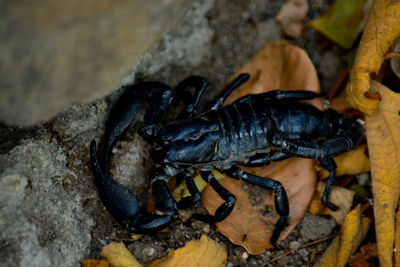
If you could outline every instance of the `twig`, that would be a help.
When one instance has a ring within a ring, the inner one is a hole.
[[[389,52],[391,53],[387,53],[384,57],[384,61],[385,60],[395,57],[400,57],[400,53],[398,52]]]
[[[299,248],[291,250],[279,256],[274,258],[268,262],[263,265],[264,266],[268,265],[268,264],[278,260],[295,252],[300,249],[305,248],[312,245],[320,243],[326,241],[335,237],[337,235],[330,235],[332,236],[325,237],[321,239],[306,243],[299,247]]]

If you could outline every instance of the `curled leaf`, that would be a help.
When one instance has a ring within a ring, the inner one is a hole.
[[[375,0],[372,5],[370,12],[368,16],[366,26],[360,44],[347,88],[347,98],[350,105],[371,116],[379,104],[379,99],[367,97],[370,92],[371,82],[370,74],[379,72],[384,59],[384,55],[397,37],[400,36],[400,1],[382,0]]]
[[[106,258],[112,265],[112,266],[119,267],[140,267],[142,266],[135,258],[126,247],[122,242],[112,242],[107,246],[103,247],[103,248],[101,252],[101,256]]]
[[[198,240],[194,240],[186,243],[184,247],[175,250],[170,252],[167,256],[153,262],[147,267],[198,267],[205,266],[218,267],[222,267],[226,265],[227,256],[227,252],[225,248],[217,242],[209,238],[204,235]]]
[[[313,267],[318,267],[322,266],[327,267],[337,267],[346,266],[347,262],[349,261],[350,257],[355,251],[363,240],[369,228],[370,223],[370,219],[362,215],[362,209],[360,204],[355,209],[348,213],[345,219],[340,233],[332,242],[328,248],[318,261]]]
[[[371,171],[374,201],[374,208],[377,242],[381,266],[392,266],[393,248],[395,237],[395,212],[399,202],[400,184],[400,117],[399,112],[400,94],[393,92],[378,82],[372,81],[371,86],[371,90],[380,94],[382,98],[377,111],[372,116],[366,116],[366,125],[367,139],[371,163]]]

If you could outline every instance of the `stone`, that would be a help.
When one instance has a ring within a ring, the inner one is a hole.
[[[94,221],[82,210],[82,200],[80,196],[76,195],[64,188],[62,183],[57,183],[57,181],[66,179],[70,176],[77,175],[66,167],[66,156],[55,140],[27,140],[22,144],[12,149],[8,154],[0,156],[0,262],[8,266],[75,266],[78,258],[83,258],[91,242],[90,228],[94,226]]]
[[[162,34],[170,30],[183,16],[191,1],[179,0],[160,1],[156,0],[133,0],[111,1],[107,0],[71,1],[59,1],[43,0],[33,4],[29,1],[3,1],[0,5],[0,34],[1,38],[0,71],[3,75],[0,81],[0,121],[19,126],[30,126],[53,117],[72,103],[85,103],[102,97],[113,91],[135,63],[150,46],[160,39]]]

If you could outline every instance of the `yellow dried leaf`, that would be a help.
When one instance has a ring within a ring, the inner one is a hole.
[[[370,172],[370,161],[367,155],[366,148],[367,150],[366,144],[351,151],[345,153],[334,158],[334,160],[337,166],[337,176],[350,175],[355,175],[366,172]],[[320,167],[319,176],[324,179],[328,177],[329,173],[321,168]]]
[[[167,256],[153,262],[147,267],[200,267],[204,266],[217,267],[226,265],[227,256],[227,252],[225,248],[217,242],[209,238],[204,235],[198,240],[194,240],[189,242],[183,247],[170,252]]]
[[[103,247],[103,248],[101,252],[101,256],[106,258],[114,267],[140,267],[142,266],[135,258],[126,247],[122,242],[112,242],[107,246]]]
[[[112,267],[110,262],[108,260],[104,259],[89,259],[87,260],[82,260],[81,262],[81,266],[84,267]]]
[[[382,99],[376,112],[371,116],[366,116],[366,125],[367,139],[371,164],[371,171],[374,201],[374,208],[376,229],[377,243],[380,261],[381,266],[392,266],[393,248],[395,236],[395,212],[398,205],[400,188],[400,117],[399,113],[400,107],[400,94],[393,92],[378,82],[372,81],[371,86],[372,92],[379,93]]]
[[[313,267],[338,267],[345,266],[349,260],[351,255],[353,254],[365,237],[370,225],[370,219],[362,215],[361,205],[358,205],[355,209],[348,213],[345,219],[340,233],[332,242],[328,248],[318,261]]]
[[[347,98],[349,103],[354,107],[371,116],[377,108],[379,103],[379,99],[373,98],[369,98],[366,94],[370,92],[371,82],[370,74],[374,73],[378,73],[382,64],[384,59],[384,55],[397,37],[400,36],[400,0],[375,0],[372,5],[370,13],[368,16],[366,26],[358,50],[347,88]]]

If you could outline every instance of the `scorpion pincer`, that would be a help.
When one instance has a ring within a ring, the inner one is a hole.
[[[168,226],[177,216],[177,209],[185,209],[195,204],[200,198],[200,193],[194,183],[193,178],[198,173],[225,201],[208,220],[214,222],[222,221],[230,214],[235,204],[236,198],[217,181],[212,172],[213,168],[235,179],[241,179],[251,184],[274,191],[275,208],[280,217],[272,234],[271,243],[278,248],[277,242],[280,234],[287,224],[289,213],[289,206],[287,194],[280,182],[248,173],[236,166],[264,166],[272,162],[294,157],[315,159],[330,173],[322,201],[329,208],[333,210],[338,208],[328,201],[336,174],[336,167],[333,157],[353,149],[364,139],[364,129],[357,120],[351,119],[332,110],[322,111],[311,105],[297,102],[316,98],[316,93],[308,91],[285,91],[275,90],[264,93],[244,96],[230,105],[222,106],[225,100],[233,90],[249,79],[249,74],[241,74],[226,87],[208,111],[197,115],[196,110],[200,99],[208,85],[208,80],[200,76],[190,76],[177,85],[174,90],[162,82],[143,82],[128,86],[123,94],[111,111],[106,127],[102,152],[99,157],[96,150],[96,141],[92,141],[90,147],[91,163],[100,197],[104,205],[118,222],[138,234],[158,231]],[[136,117],[136,112],[143,101],[147,102],[148,106],[138,132],[142,138],[153,145],[152,156],[157,164],[149,179],[152,186],[152,194],[157,212],[151,213],[139,209],[138,201],[136,195],[110,177],[109,169],[110,153],[116,141]],[[169,178],[178,174],[183,177],[191,195],[176,203],[167,187]],[[158,125],[163,114],[171,104],[184,103],[184,108],[178,115],[178,119],[161,128]]]

